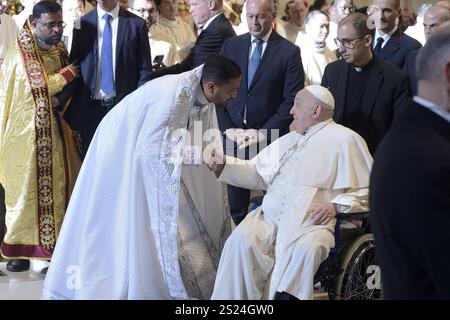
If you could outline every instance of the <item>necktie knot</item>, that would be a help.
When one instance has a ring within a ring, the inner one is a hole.
[[[382,45],[384,41],[384,38],[380,37],[377,40],[376,46],[374,52],[375,50],[375,54],[379,54],[380,53],[382,49]]]
[[[253,41],[256,45],[258,47],[262,47],[262,46],[264,42],[262,39],[254,39]]]
[[[106,13],[105,13],[102,18],[104,19],[106,23],[108,23],[112,17],[110,14]]]

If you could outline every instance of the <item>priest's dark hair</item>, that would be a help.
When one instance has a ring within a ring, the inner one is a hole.
[[[53,0],[45,0],[37,3],[33,6],[32,17],[33,20],[37,20],[40,19],[41,15],[44,14],[49,14],[56,13],[63,10],[60,4]]]
[[[214,55],[208,59],[204,65],[202,73],[202,83],[206,81],[212,81],[219,85],[221,85],[233,79],[235,79],[241,76],[241,70],[239,66],[232,60],[223,56],[219,55]]]
[[[346,17],[341,20],[338,25],[338,28],[346,24],[351,24],[359,36],[362,37],[366,35],[371,34],[371,31],[368,26],[368,16],[358,12],[355,12],[350,14]]]

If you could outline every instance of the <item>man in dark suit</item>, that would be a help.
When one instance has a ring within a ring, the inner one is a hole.
[[[345,18],[339,23],[336,41],[339,51],[343,58],[327,65],[322,81],[322,86],[329,88],[335,99],[335,105],[334,120],[338,123],[348,127],[360,134],[365,140],[373,156],[378,144],[391,125],[394,117],[410,97],[410,87],[408,75],[398,68],[382,61],[373,56],[371,49],[372,36],[367,26],[367,16],[360,13],[353,13]]]
[[[235,144],[225,141],[226,150],[227,154],[236,156],[237,148],[247,151],[239,155],[248,158],[257,153],[257,148],[247,149],[251,144],[255,148],[259,142],[265,146],[278,137],[288,132],[292,118],[289,112],[293,104],[296,93],[304,87],[304,75],[299,48],[276,33],[272,28],[274,16],[274,12],[272,0],[248,0],[247,5],[247,21],[250,33],[226,40],[220,53],[236,62],[240,67],[243,73],[237,97],[229,103],[227,109],[216,109],[220,130]],[[249,190],[229,186],[228,190],[231,213],[237,224],[247,215],[250,194]]]
[[[423,22],[425,38],[428,40],[431,35],[436,29],[439,25],[449,20],[450,20],[450,9],[442,5],[435,5],[427,10],[424,15],[424,19]],[[413,95],[416,95],[417,91],[416,69],[415,65],[417,56],[420,49],[417,49],[412,51],[406,56],[406,60],[403,69],[409,74],[411,81],[412,91]]]
[[[219,53],[220,49],[227,38],[234,37],[235,33],[229,21],[223,13],[223,4],[222,0],[191,0],[190,5],[190,12],[197,27],[202,30],[189,54],[183,61],[168,68],[162,69],[153,73],[153,79],[168,74],[176,74],[191,70],[206,62],[209,57]]]
[[[392,64],[400,68],[403,68],[407,54],[412,51],[421,47],[421,44],[416,40],[403,33],[397,26],[397,19],[401,16],[400,0],[374,0],[373,5],[377,10],[371,13],[373,16],[376,28],[374,35],[373,48],[375,54],[379,59]]]
[[[145,21],[141,18],[119,7],[118,0],[103,0],[98,3],[97,8],[81,18],[80,28],[74,28],[72,50],[70,56],[71,61],[80,65],[81,77],[72,87],[73,100],[65,115],[65,119],[73,129],[80,132],[83,151],[85,153],[96,129],[102,119],[120,100],[150,79],[151,75],[151,60],[147,29]],[[60,96],[60,101],[64,102],[68,94],[67,90],[64,96]]]
[[[375,237],[377,256],[381,271],[381,279],[385,299],[406,299],[410,300],[433,299],[450,299],[450,255],[450,234],[448,230],[450,223],[450,37],[450,21],[435,31],[417,57],[418,94],[410,104],[408,111],[401,114],[396,120],[383,141],[375,158],[370,181],[370,192],[371,222]]]

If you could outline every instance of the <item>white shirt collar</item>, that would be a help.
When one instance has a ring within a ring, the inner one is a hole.
[[[113,19],[117,19],[119,14],[120,8],[119,4],[117,4],[116,7],[109,12],[108,12],[104,10],[98,5],[97,6],[97,10],[99,19],[102,19],[105,13],[109,13],[113,18]]]
[[[376,29],[375,34],[374,45],[373,45],[375,48],[377,41],[377,39],[381,37],[382,38],[384,39],[382,46],[383,48],[392,35],[397,29],[397,27],[395,27],[395,28],[388,33],[389,34],[381,35],[381,34],[378,29]]]
[[[267,34],[261,39],[266,43],[268,42],[268,38],[269,39],[273,29],[271,28]],[[256,39],[252,34],[251,36],[251,43],[254,43],[252,42]]]
[[[210,24],[211,24],[213,20],[215,20],[218,16],[222,14],[222,12],[221,12],[217,14],[208,19],[206,23],[202,26],[202,30],[205,30],[209,25]]]
[[[443,107],[437,105],[430,101],[425,99],[418,96],[414,96],[413,100],[417,103],[428,109],[443,118],[450,123],[450,112],[446,111]]]

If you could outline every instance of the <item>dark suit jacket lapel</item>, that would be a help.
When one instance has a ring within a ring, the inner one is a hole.
[[[251,45],[251,37],[250,33],[247,33],[244,38],[243,38],[241,43],[242,45],[242,54],[240,54],[238,64],[243,67],[242,68],[241,73],[242,71],[242,78],[245,79],[245,88],[248,88],[248,67],[249,57]]]
[[[264,51],[263,55],[250,85],[249,90],[253,87],[258,78],[260,77],[264,70],[270,63],[271,60],[272,62],[272,57],[277,53],[280,48],[279,42],[283,38],[277,34],[273,29],[272,32],[268,40],[267,45]],[[247,53],[247,65],[248,63],[249,56]]]
[[[346,96],[347,92],[347,82],[348,74],[350,66],[349,64],[342,61],[342,67],[339,73],[337,81],[336,95],[335,99],[336,99],[335,103],[336,105],[335,110],[335,114],[334,119],[338,120],[339,122],[342,117],[344,112]],[[341,93],[343,94],[338,94]]]
[[[125,30],[127,29],[128,20],[126,14],[126,12],[121,8],[120,7],[119,14],[118,29],[117,33],[116,48],[116,70],[119,59],[119,55],[123,44],[123,39],[125,34]]]
[[[91,72],[91,76],[90,78],[91,80],[89,84],[92,95],[93,94],[95,90],[96,81],[97,77],[97,73],[99,57],[98,46],[98,14],[97,9],[94,9],[92,14],[87,16],[86,19],[93,27],[93,34],[90,36],[94,39],[91,40],[93,44],[92,49],[93,64],[91,68],[90,67]]]
[[[393,54],[400,49],[400,45],[403,37],[399,29],[397,29],[391,36],[388,41],[383,48],[379,56],[382,60],[384,60],[388,57]]]
[[[379,91],[383,82],[384,75],[383,74],[383,70],[380,64],[381,64],[379,60],[375,58],[374,64],[371,69],[366,89],[365,95],[364,104],[362,108],[365,114],[369,115],[371,112],[375,104],[376,98],[379,93]]]

